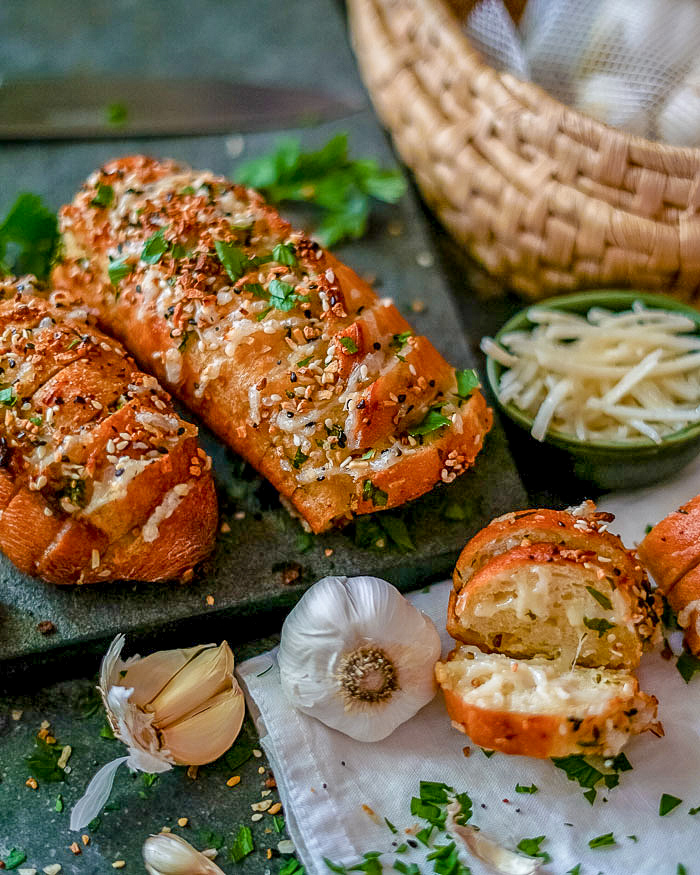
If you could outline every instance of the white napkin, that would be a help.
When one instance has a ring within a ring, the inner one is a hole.
[[[658,652],[645,655],[639,674],[641,689],[657,696],[666,735],[661,740],[648,733],[633,740],[625,750],[634,770],[620,775],[620,785],[611,791],[600,790],[593,807],[583,798],[582,789],[548,761],[494,754],[490,759],[451,726],[440,695],[383,742],[367,744],[353,740],[290,707],[282,695],[274,650],[244,663],[237,669],[280,790],[289,831],[309,875],[327,875],[323,857],[347,866],[357,863],[365,852],[380,851],[387,873],[395,860],[425,862],[425,848],[396,856],[393,847],[411,837],[404,830],[426,825],[410,814],[410,798],[419,795],[419,780],[443,782],[473,798],[474,812],[471,822],[500,843],[514,849],[522,838],[546,837],[541,846],[553,859],[539,871],[544,875],[562,875],[581,862],[580,875],[675,875],[680,862],[690,875],[700,874],[700,815],[690,816],[689,809],[700,805],[700,678],[686,685],[672,662],[663,660]],[[646,527],[700,491],[700,459],[671,482],[656,487],[608,496],[599,507],[619,515],[610,529],[621,532],[628,547],[639,543]],[[443,630],[450,583],[445,582],[408,597]],[[659,817],[659,802],[663,792],[684,800],[669,815]],[[612,831],[616,845],[590,850],[588,840]],[[486,875],[491,871],[473,857],[468,861],[474,875]],[[516,793],[515,785],[536,785],[539,791],[530,795]],[[451,650],[452,640],[443,632],[443,654]],[[383,818],[395,824],[399,832],[392,835]],[[421,866],[421,873],[432,872],[432,862]],[[469,757],[462,752],[465,746],[472,747]]]

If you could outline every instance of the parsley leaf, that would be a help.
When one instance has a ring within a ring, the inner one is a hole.
[[[298,302],[307,300],[309,299],[294,293],[294,286],[274,278],[269,285],[269,300],[271,305],[276,308],[285,312],[291,310]]]
[[[295,469],[299,469],[307,460],[309,456],[303,453],[300,448],[297,448],[296,454],[292,460],[292,464]]]
[[[42,739],[37,738],[35,751],[24,759],[32,776],[38,780],[48,782],[59,782],[65,779],[64,769],[58,766],[58,761],[61,757],[62,747],[58,744],[49,745]]]
[[[677,669],[686,683],[690,682],[696,673],[700,671],[700,659],[684,649],[677,659],[676,664]]]
[[[202,827],[197,834],[202,847],[211,848],[217,850],[221,849],[225,840],[223,835]]]
[[[381,527],[400,551],[405,553],[413,551],[415,547],[404,521],[400,517],[389,514],[380,514],[378,522]]]
[[[526,785],[522,785],[518,783],[515,788],[516,792],[523,794],[533,794],[538,791],[538,787],[534,783],[528,786]]]
[[[111,205],[114,199],[114,191],[111,185],[100,183],[97,186],[97,191],[95,196],[91,201],[91,206],[101,207],[105,208]]]
[[[355,342],[352,338],[348,337],[340,337],[340,343],[349,354],[354,354],[358,352],[358,348]]]
[[[633,768],[624,754],[620,754],[611,761],[612,772],[605,773],[587,761],[583,755],[572,755],[561,758],[553,758],[552,761],[556,767],[562,769],[566,774],[569,780],[577,782],[586,791],[583,795],[592,806],[597,794],[596,787],[600,782],[610,790],[620,782],[618,772],[628,771]]]
[[[299,201],[315,205],[322,211],[323,219],[316,234],[325,246],[331,246],[346,237],[355,238],[362,236],[366,232],[372,197],[390,203],[396,203],[406,190],[405,182],[399,171],[382,169],[372,160],[350,160],[348,153],[348,134],[342,133],[335,136],[319,150],[303,153],[298,140],[287,139],[279,142],[273,153],[245,163],[237,168],[235,175],[238,181],[262,190],[271,202]]]
[[[365,479],[362,488],[362,499],[366,501],[370,501],[376,506],[381,507],[386,506],[388,499],[388,494],[375,485],[370,479]]]
[[[678,862],[676,875],[688,875],[686,867],[682,864]]]
[[[695,815],[699,813],[700,811],[700,806],[689,809],[688,815]]]
[[[1,404],[7,407],[11,407],[15,405],[17,401],[17,397],[15,394],[14,390],[11,386],[0,389],[0,404]]]
[[[583,622],[586,627],[597,632],[599,638],[603,636],[607,631],[613,628],[615,624],[609,622],[602,618],[592,618],[584,617]]]
[[[608,610],[612,610],[612,605],[611,601],[608,596],[605,595],[593,587],[591,586],[586,586],[586,589],[589,593],[604,609]]]
[[[682,803],[682,799],[666,793],[663,793],[660,800],[659,807],[659,816],[665,816]]]
[[[470,395],[472,391],[480,385],[479,379],[474,369],[456,370],[457,388],[457,393],[460,397],[465,399]]]
[[[4,868],[8,870],[14,869],[26,861],[27,857],[26,853],[23,850],[12,848],[4,861]]]
[[[292,244],[279,243],[273,249],[272,256],[274,261],[285,266],[293,267],[297,265],[297,261],[294,248]]]
[[[580,875],[581,866],[580,862],[573,867],[569,870],[568,869],[566,875]]]
[[[58,249],[59,235],[56,215],[47,208],[38,196],[28,193],[22,193],[18,197],[0,226],[0,274],[7,273],[19,275],[32,274],[39,279],[45,279],[48,275]]]
[[[145,241],[141,255],[141,259],[148,264],[154,264],[158,263],[163,255],[168,251],[170,244],[164,237],[164,228],[161,228]]]
[[[485,757],[490,758],[494,755],[495,751],[493,750],[489,750],[481,748],[481,750]]]
[[[119,281],[131,273],[135,266],[127,261],[128,255],[121,258],[109,261],[108,273],[111,284],[115,286],[119,283]]]
[[[122,102],[114,102],[109,104],[105,108],[105,116],[108,124],[117,127],[125,125],[128,117],[128,107]]]
[[[246,826],[240,826],[238,832],[229,852],[229,857],[232,862],[239,862],[254,851],[254,845],[250,828]]]
[[[232,244],[217,240],[215,243],[215,249],[220,262],[224,267],[231,281],[235,282],[245,275],[254,264],[242,249]]]
[[[346,875],[347,870],[344,866],[335,863],[324,856],[323,861],[329,870],[340,875]]]
[[[305,867],[301,865],[295,857],[288,859],[279,871],[278,875],[305,875]]]
[[[523,838],[517,845],[518,850],[529,856],[542,858],[544,862],[548,862],[551,860],[551,856],[545,851],[539,850],[542,843],[547,838],[544,835],[533,838]]]
[[[591,849],[616,845],[616,841],[612,832],[592,838],[588,843],[588,844]]]
[[[413,436],[422,436],[433,432],[443,427],[451,425],[451,420],[446,417],[441,413],[439,408],[432,408],[420,423],[408,429],[408,433]]]

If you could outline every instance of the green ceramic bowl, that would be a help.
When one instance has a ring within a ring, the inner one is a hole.
[[[579,479],[605,490],[633,488],[664,480],[677,472],[700,452],[700,423],[696,423],[663,438],[660,445],[645,437],[622,442],[583,441],[561,432],[549,431],[541,445],[551,456],[552,464],[562,465]],[[496,336],[497,341],[506,333],[533,327],[527,313],[532,307],[553,309],[584,315],[593,307],[601,307],[617,312],[630,309],[634,301],[642,301],[646,307],[679,312],[696,322],[696,333],[700,336],[700,312],[664,296],[644,292],[609,290],[584,292],[548,299],[519,312],[502,327]],[[501,409],[512,421],[529,433],[534,419],[511,403],[498,404]],[[499,378],[505,367],[487,355],[487,377],[496,400]],[[548,460],[542,454],[538,464]],[[540,443],[531,438],[533,444]]]

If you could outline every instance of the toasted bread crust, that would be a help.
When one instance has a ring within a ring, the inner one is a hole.
[[[493,419],[478,389],[466,399],[459,397],[455,371],[425,338],[414,336],[407,322],[390,302],[382,301],[357,274],[291,227],[256,193],[218,177],[139,155],[113,161],[91,177],[60,217],[67,255],[52,277],[66,299],[83,300],[109,332],[119,337],[132,354],[229,444],[264,475],[317,533],[348,520],[353,515],[389,508],[421,495],[440,482],[449,482],[472,464]],[[445,415],[445,424],[416,437],[410,434],[434,407]],[[115,202],[105,209],[94,207],[96,186],[111,185]],[[126,274],[110,282],[109,265],[126,253]],[[156,238],[156,252],[145,249]]]
[[[5,409],[0,428],[0,547],[21,571],[57,584],[86,583],[118,579],[161,580],[180,576],[208,554],[213,545],[217,518],[217,504],[207,456],[196,444],[197,429],[176,416],[169,399],[153,378],[141,373],[119,344],[90,326],[76,314],[67,313],[38,297],[31,279],[0,281],[0,356],[3,365]]]
[[[544,714],[534,715],[488,709],[466,703],[455,691],[443,687],[446,708],[452,721],[467,734],[476,745],[488,750],[495,750],[508,754],[544,758],[561,757],[576,754],[595,755],[609,755],[618,752],[621,745],[609,748],[607,738],[612,729],[625,738],[655,726],[654,719],[639,725],[629,712],[647,710],[656,713],[657,700],[653,697],[637,691],[632,697],[613,699],[604,713],[573,721],[565,716]]]
[[[700,495],[695,497],[655,525],[639,545],[638,552],[639,558],[663,593],[669,593],[678,580],[700,563]]]
[[[575,515],[568,511],[545,509],[527,509],[509,513],[497,518],[475,535],[467,544],[458,558],[453,577],[454,588],[458,591],[490,560],[516,545],[526,546],[538,543],[548,543],[572,550],[582,550],[610,560],[616,575],[640,582],[644,579],[643,570],[632,552],[625,549],[619,537],[609,532],[605,528],[610,521],[610,514],[595,514],[585,517]]]

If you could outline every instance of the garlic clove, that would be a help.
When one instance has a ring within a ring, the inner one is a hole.
[[[454,802],[447,807],[447,828],[450,835],[455,838],[475,856],[500,875],[534,875],[539,869],[543,861],[539,859],[528,857],[506,848],[473,827],[456,823],[455,817],[461,810],[458,803]]]
[[[234,688],[219,694],[211,699],[197,712],[165,728],[161,733],[163,746],[179,765],[202,765],[216,760],[232,745],[239,733],[243,722],[245,711],[245,701],[240,688],[235,684]]]
[[[211,860],[179,836],[171,833],[161,833],[147,838],[142,849],[144,864],[149,875],[224,875],[223,871]]]
[[[136,658],[133,662],[127,663],[127,667],[118,679],[114,679],[113,683],[135,688],[130,702],[141,707],[146,705],[159,694],[178,672],[202,651],[216,645],[210,644],[190,648],[159,651],[142,658]]]
[[[231,687],[234,663],[233,655],[227,643],[223,642],[219,647],[211,646],[203,649],[184,665],[149,704],[146,709],[154,712],[154,726],[158,729],[162,729],[185,717],[213,697]]]
[[[281,685],[290,702],[300,710],[358,740],[375,741],[386,737],[434,697],[436,687],[432,669],[440,654],[440,638],[432,621],[415,608],[392,586],[385,581],[371,577],[343,578],[324,578],[309,589],[284,622],[278,657]]]

